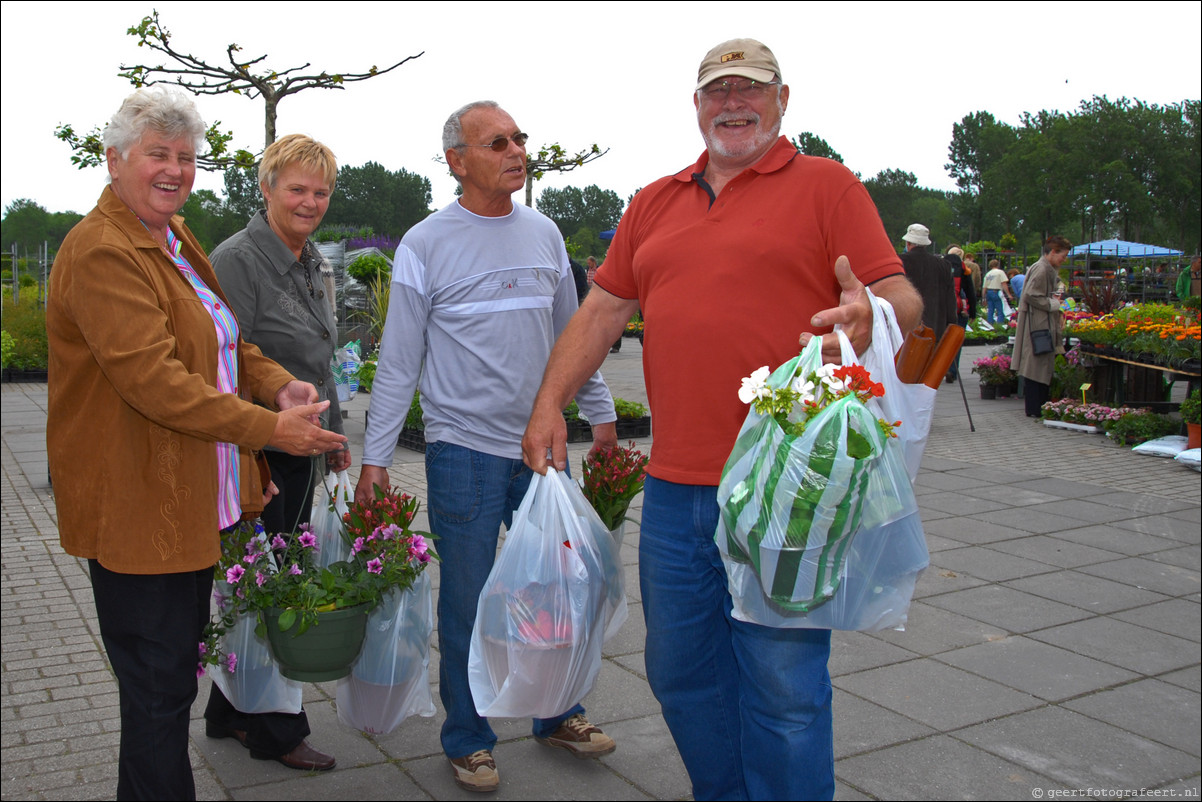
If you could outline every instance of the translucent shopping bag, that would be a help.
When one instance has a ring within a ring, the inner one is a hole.
[[[368,617],[367,633],[362,650],[349,675],[338,681],[336,692],[339,720],[346,725],[371,734],[391,733],[410,715],[433,716],[435,712],[429,681],[430,638],[434,621],[430,574],[422,572],[408,590],[393,589]]]
[[[234,624],[222,635],[221,648],[226,655],[236,655],[236,668],[230,673],[225,666],[208,665],[207,673],[232,705],[239,711],[249,714],[278,712],[295,714],[301,712],[303,687],[302,683],[287,679],[280,672],[267,640],[256,635],[257,613],[248,613],[238,616]],[[228,585],[220,580],[215,583],[214,594],[220,608],[227,603]]]
[[[721,513],[716,538],[726,562],[748,567],[729,569],[745,582],[731,585],[732,594],[755,591],[745,580],[747,570],[758,580],[758,590],[772,607],[794,614],[811,614],[835,597],[847,575],[847,564],[857,532],[882,526],[918,511],[901,447],[890,443],[877,425],[878,414],[852,394],[831,402],[810,419],[802,435],[788,434],[772,415],[750,410],[724,469],[717,496]],[[797,377],[807,377],[822,367],[821,340],[815,337],[799,356],[781,366],[767,379],[769,389],[785,388]],[[848,445],[853,430],[868,451],[852,457]],[[836,332],[849,351],[850,346],[842,332]]]
[[[316,561],[318,567],[326,567],[335,562],[349,560],[351,555],[349,544],[344,536],[344,518],[354,497],[354,488],[345,469],[338,472],[330,472],[325,478],[324,491],[316,494],[311,517],[312,532],[317,537],[319,546]]]
[[[601,665],[601,648],[606,637],[617,632],[627,613],[618,546],[567,475],[548,468],[546,476],[534,476],[479,599],[469,654],[469,679],[477,711],[484,716],[549,718],[564,712],[582,700],[593,687]]]

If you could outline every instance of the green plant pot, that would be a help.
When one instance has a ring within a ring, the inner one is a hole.
[[[289,679],[306,682],[321,682],[339,679],[347,675],[360,652],[365,639],[368,605],[358,606],[318,613],[318,622],[299,636],[293,634],[299,623],[287,632],[280,632],[279,618],[284,611],[276,608],[266,610],[261,613],[266,624],[268,639],[282,674]]]

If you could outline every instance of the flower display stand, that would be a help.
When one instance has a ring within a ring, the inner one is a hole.
[[[426,443],[423,429],[403,428],[398,438],[398,443],[401,447],[420,452],[424,452],[426,448]]]
[[[1072,423],[1063,421],[1051,420],[1045,419],[1043,422],[1046,427],[1085,433],[1103,433],[1102,429],[1093,425]]]
[[[619,418],[616,422],[616,432],[619,440],[623,440],[646,437],[650,436],[651,430],[651,420],[649,416],[644,416],[640,418]]]

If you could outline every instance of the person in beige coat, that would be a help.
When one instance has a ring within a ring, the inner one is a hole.
[[[1012,367],[1024,380],[1025,413],[1028,417],[1041,418],[1041,408],[1049,399],[1056,355],[1064,353],[1063,340],[1063,319],[1061,308],[1063,286],[1057,270],[1067,257],[1072,245],[1065,237],[1053,236],[1046,240],[1041,258],[1028,268],[1022,294],[1019,301]],[[1051,349],[1043,354],[1036,354],[1031,332],[1046,330],[1050,333]]]

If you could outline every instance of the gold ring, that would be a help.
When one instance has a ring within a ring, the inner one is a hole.
[[[318,450],[315,448],[311,452],[314,456],[318,454]]]

